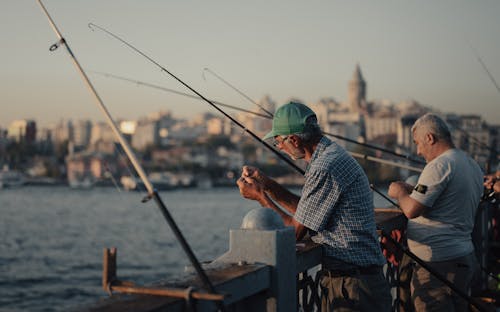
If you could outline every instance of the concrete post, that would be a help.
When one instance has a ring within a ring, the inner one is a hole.
[[[296,284],[296,257],[295,232],[293,227],[285,227],[281,218],[277,213],[270,209],[266,208],[258,208],[249,212],[244,218],[241,229],[234,230],[230,230],[230,236],[229,251],[213,262],[213,264],[222,263],[237,263],[241,262],[252,263],[262,263],[272,266],[270,297],[267,302],[267,311],[285,312],[296,311],[297,307]]]

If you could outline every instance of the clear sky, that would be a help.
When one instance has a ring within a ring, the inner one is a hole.
[[[187,90],[148,61],[103,32],[90,30],[87,25],[90,21],[104,27],[133,44],[207,97],[247,109],[253,109],[250,103],[212,76],[202,77],[203,68],[208,67],[254,99],[259,99],[268,94],[280,105],[293,96],[309,103],[331,96],[342,102],[347,99],[347,85],[358,62],[367,83],[367,100],[388,99],[396,102],[413,99],[446,112],[481,115],[490,123],[500,123],[500,94],[477,59],[481,58],[493,76],[500,82],[500,0],[394,1],[317,1],[293,0],[211,1],[45,0],[45,5],[83,67],[88,70],[106,72],[164,86],[181,91]],[[50,53],[48,47],[58,39],[35,0],[5,0],[0,10],[0,61],[0,126],[6,127],[13,119],[33,118],[42,126],[63,118],[103,120],[102,115],[63,48]],[[136,119],[157,110],[170,110],[178,117],[187,117],[194,113],[212,110],[207,104],[176,95],[89,73],[89,77],[114,118]]]

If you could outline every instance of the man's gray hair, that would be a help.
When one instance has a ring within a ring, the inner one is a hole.
[[[317,118],[315,115],[311,116],[306,119],[303,131],[302,130],[302,133],[293,134],[298,137],[303,141],[307,143],[317,141],[318,138],[322,136],[322,131],[319,125],[318,124]]]
[[[412,127],[412,132],[418,129],[419,133],[429,133],[433,135],[438,141],[444,141],[448,143],[452,143],[451,134],[449,129],[444,120],[436,115],[431,113],[427,113],[416,120],[416,121]]]

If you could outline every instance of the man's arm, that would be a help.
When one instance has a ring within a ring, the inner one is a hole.
[[[280,215],[284,222],[285,226],[293,226],[295,230],[296,238],[298,240],[302,239],[305,234],[306,234],[307,230],[303,225],[295,220],[292,212],[291,215],[284,212],[283,208],[279,207],[267,194],[264,189],[264,185],[259,181],[253,178],[245,177],[241,177],[237,182],[241,195],[245,198],[255,200],[259,202],[261,206],[272,209]],[[287,207],[287,211],[296,211],[296,206]],[[287,200],[285,200],[281,202],[287,202]],[[278,204],[281,201],[277,200]],[[292,193],[289,194],[293,195]]]
[[[397,200],[401,209],[407,218],[412,219],[417,217],[421,215],[427,207],[423,205],[414,199],[409,196],[412,191],[412,186],[406,183],[401,181],[397,181],[390,184],[388,192],[389,196]]]
[[[261,185],[264,191],[268,196],[282,207],[286,209],[290,214],[294,215],[296,211],[300,197],[298,195],[294,194],[274,180],[265,175],[261,171],[254,167],[248,166],[244,166],[242,172],[242,177],[246,178],[251,177],[252,178]]]

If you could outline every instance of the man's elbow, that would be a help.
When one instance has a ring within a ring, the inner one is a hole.
[[[408,219],[413,219],[418,217],[421,216],[424,210],[424,207],[418,204],[413,204],[415,205],[409,205],[411,206],[404,210],[404,213]]]
[[[409,209],[409,210],[405,212],[405,216],[409,219],[413,219],[418,217],[422,214],[420,213],[419,213],[412,209]]]
[[[294,220],[294,224],[296,240],[297,241],[301,240],[305,235],[307,231],[306,227],[299,223],[295,221]]]

